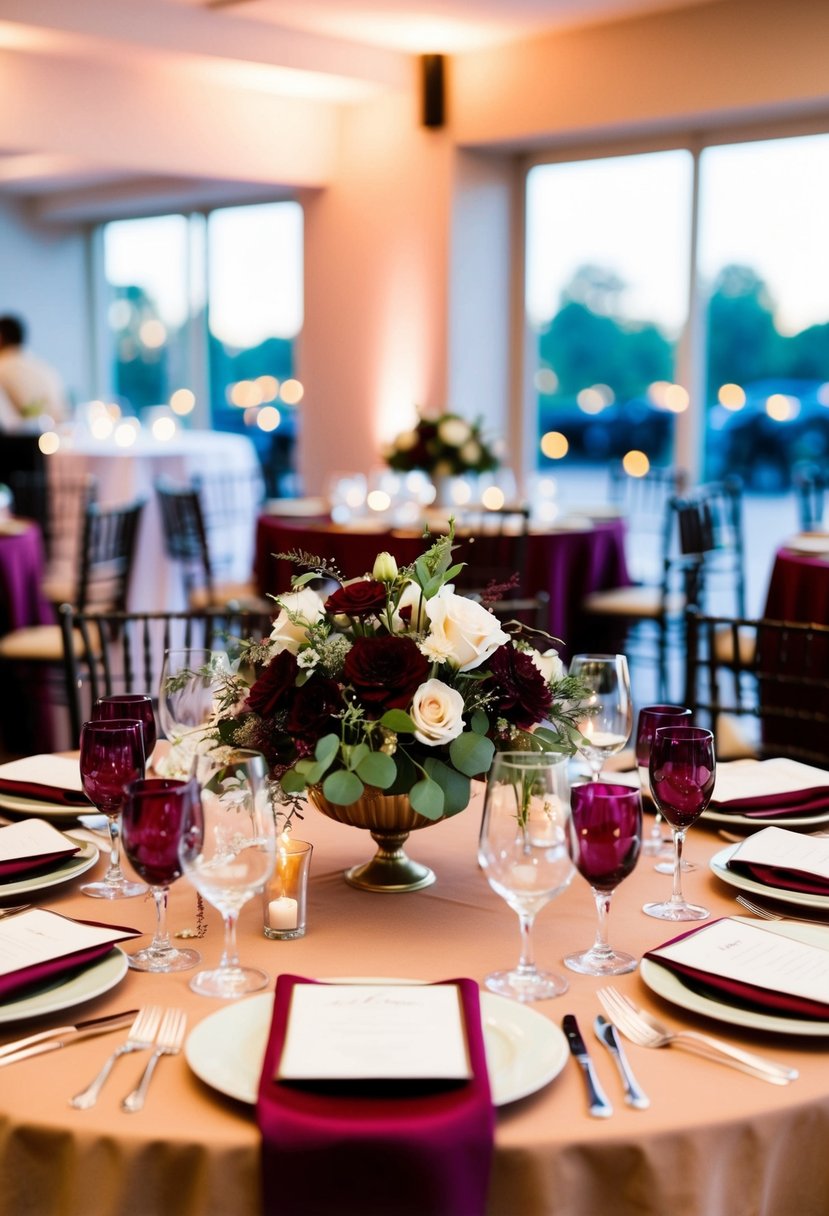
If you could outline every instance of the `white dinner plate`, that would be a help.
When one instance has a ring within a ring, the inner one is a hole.
[[[4,881],[0,880],[0,899],[4,899],[37,892],[72,880],[89,870],[98,860],[99,851],[95,843],[72,837],[80,846],[78,853],[49,867],[49,869],[36,874],[23,874]]]
[[[648,988],[661,997],[684,1010],[750,1029],[790,1035],[817,1037],[829,1036],[829,1022],[764,1013],[721,1000],[712,994],[703,994],[688,986],[678,975],[651,959],[642,959],[640,965],[640,976]],[[829,949],[829,930],[821,926],[766,921],[763,926],[767,931]]]
[[[96,812],[92,803],[88,801],[80,804],[70,805],[14,795],[6,792],[0,792],[0,808],[18,814],[32,815],[40,818],[53,819],[68,819],[77,820],[79,815]]]
[[[566,1039],[558,1026],[527,1006],[493,994],[481,992],[481,1005],[486,1053],[494,1105],[503,1105],[534,1093],[556,1077],[569,1057]],[[204,1082],[225,1095],[250,1104],[256,1103],[262,1065],[273,1011],[273,994],[264,993],[219,1010],[202,1020],[189,1035],[185,1047],[185,1056],[192,1071]],[[342,977],[341,982],[401,983],[410,982],[386,978]]]
[[[68,976],[44,984],[35,989],[29,989],[25,995],[0,1002],[0,1024],[53,1014],[93,999],[105,993],[117,985],[125,976],[129,968],[126,954],[116,945],[108,954]]]
[[[799,815],[795,812],[783,815],[778,814],[767,817],[742,815],[734,812],[719,810],[714,806],[709,806],[700,817],[700,822],[715,824],[725,827],[746,826],[758,829],[769,826],[782,827],[792,829],[801,827],[810,829],[829,823],[829,809],[807,815]]]
[[[710,859],[709,865],[714,874],[725,882],[746,892],[755,894],[769,900],[809,907],[829,913],[829,896],[800,892],[765,884],[728,868],[727,862],[739,847],[739,842],[721,850]]]

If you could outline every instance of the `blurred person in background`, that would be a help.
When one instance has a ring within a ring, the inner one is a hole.
[[[0,429],[8,432],[37,430],[37,424],[44,418],[51,419],[52,424],[61,423],[67,416],[67,397],[61,377],[52,367],[26,350],[26,326],[20,318],[10,315],[0,316]]]

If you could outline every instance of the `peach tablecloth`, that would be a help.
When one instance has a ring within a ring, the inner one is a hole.
[[[499,1110],[490,1216],[826,1216],[829,1184],[829,1040],[780,1037],[709,1023],[672,1007],[653,996],[636,973],[618,979],[618,986],[675,1025],[700,1026],[802,1070],[800,1080],[783,1089],[676,1050],[648,1051],[628,1044],[628,1056],[653,1105],[646,1112],[625,1108],[612,1062],[592,1036],[600,981],[571,974],[568,994],[535,1007],[558,1024],[566,1012],[576,1013],[616,1114],[606,1121],[588,1117],[581,1076],[570,1058],[557,1078],[537,1093]],[[258,1136],[251,1109],[211,1090],[192,1074],[183,1056],[162,1060],[143,1113],[122,1114],[118,1103],[138,1077],[146,1056],[121,1060],[94,1110],[70,1110],[67,1099],[86,1084],[121,1038],[120,1033],[0,1069],[0,1215],[5,1216],[258,1216]],[[259,903],[247,905],[240,922],[241,954],[271,972],[287,971],[310,976],[400,976],[434,980],[462,973],[482,981],[486,972],[517,960],[518,921],[476,868],[475,848],[480,808],[475,802],[464,815],[413,835],[408,852],[434,867],[439,879],[431,888],[408,895],[369,894],[352,889],[341,879],[342,868],[371,855],[369,835],[309,812],[298,833],[314,841],[308,935],[294,942],[269,941],[262,936]],[[190,993],[186,977],[130,973],[113,992],[69,1013],[69,1021],[152,1002],[185,1007],[192,1026],[224,1006]],[[536,937],[539,962],[559,969],[563,954],[590,943],[594,929],[594,904],[586,884],[577,877],[568,891],[539,914]],[[670,881],[643,859],[634,875],[619,888],[611,914],[611,941],[639,954],[674,934],[639,911],[644,900],[667,891]],[[737,911],[732,894],[703,864],[724,841],[698,827],[690,832],[686,855],[702,864],[685,878],[686,894],[719,915]],[[47,905],[72,914],[152,928],[153,906],[141,898],[108,905],[66,887],[55,889]],[[174,886],[170,913],[173,930],[195,923],[195,895],[184,879]],[[218,917],[208,909],[208,933],[199,945],[207,962],[217,961],[222,941]],[[25,1032],[21,1024],[0,1026],[2,1042]]]

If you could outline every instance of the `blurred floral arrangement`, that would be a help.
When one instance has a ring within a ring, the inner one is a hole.
[[[500,462],[492,445],[484,441],[480,422],[471,423],[455,413],[445,413],[436,418],[420,417],[415,427],[398,435],[384,453],[387,464],[394,470],[404,472],[422,470],[432,476],[449,476],[483,472],[497,468]]]
[[[407,794],[415,811],[432,820],[460,812],[469,802],[471,779],[487,774],[496,748],[573,753],[580,734],[575,724],[577,706],[590,692],[566,673],[550,636],[509,621],[504,624],[483,604],[455,593],[452,580],[463,566],[452,564],[453,526],[411,565],[401,569],[389,553],[378,554],[371,573],[347,581],[331,564],[302,551],[279,555],[304,568],[289,592],[275,598],[280,610],[269,638],[248,648],[245,662],[254,679],[230,675],[220,696],[216,731],[218,742],[263,751],[288,801],[318,785],[329,802],[347,806],[359,799],[368,785],[390,794]],[[308,584],[320,578],[337,582],[338,588],[324,598]]]

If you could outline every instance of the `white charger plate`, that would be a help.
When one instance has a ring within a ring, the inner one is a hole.
[[[49,869],[34,875],[30,874],[0,882],[0,900],[41,891],[71,881],[89,870],[98,861],[99,851],[93,842],[72,837],[80,846],[78,853],[53,865]]]
[[[121,982],[128,970],[127,955],[116,945],[108,954],[68,976],[45,984],[17,998],[8,999],[0,1003],[0,1024],[49,1015],[89,1001],[105,993]]]
[[[567,1042],[560,1028],[530,1007],[490,993],[481,992],[481,1006],[486,1054],[494,1105],[503,1105],[532,1094],[554,1079],[564,1067],[568,1057]],[[265,993],[221,1009],[202,1020],[189,1034],[185,1047],[185,1056],[192,1071],[210,1087],[228,1096],[249,1104],[255,1104],[273,1009],[274,994]],[[342,977],[339,982],[389,984],[407,982],[388,978]]]
[[[829,913],[829,896],[801,892],[764,884],[746,875],[740,874],[729,869],[727,863],[739,847],[739,842],[728,846],[717,853],[710,859],[709,865],[713,873],[723,881],[748,893],[752,893],[770,900],[813,908]],[[823,925],[816,928],[822,929]]]
[[[89,801],[79,804],[69,805],[15,795],[3,791],[0,795],[0,809],[7,810],[17,814],[24,814],[49,819],[67,819],[76,820],[82,814],[95,813],[95,806]]]
[[[651,959],[642,959],[640,965],[640,976],[649,989],[671,1003],[685,1010],[737,1026],[780,1034],[819,1037],[829,1036],[829,1022],[765,1013],[719,1000],[713,995],[703,994],[688,986],[678,975]],[[764,929],[780,935],[829,949],[829,931],[822,926],[777,922],[762,922]]]

